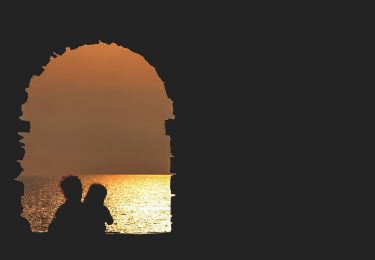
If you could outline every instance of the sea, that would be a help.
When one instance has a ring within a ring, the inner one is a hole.
[[[159,175],[134,175],[126,174],[120,175],[104,174],[102,175],[80,175],[84,190],[83,198],[91,183],[101,183],[107,188],[108,192],[105,202],[105,204],[109,209],[114,219],[114,223],[106,228],[106,233],[137,234],[162,233],[171,231],[171,199],[170,180],[171,174]],[[52,219],[58,207],[65,201],[59,185],[62,176],[23,176],[19,178],[25,185],[25,194],[23,197],[23,211],[22,215],[29,221],[33,232],[47,232],[48,226]]]

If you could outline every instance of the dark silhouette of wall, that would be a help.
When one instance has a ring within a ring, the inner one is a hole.
[[[94,44],[100,41],[107,43],[113,42],[141,55],[153,66],[164,83],[168,97],[173,100],[175,119],[166,121],[166,133],[171,136],[171,171],[176,173],[171,182],[172,193],[177,195],[172,198],[172,231],[167,238],[163,235],[132,236],[118,240],[110,238],[114,244],[139,245],[139,249],[154,247],[161,243],[164,251],[171,250],[170,243],[181,245],[181,252],[193,253],[200,250],[209,237],[221,239],[221,232],[232,229],[226,221],[215,225],[221,215],[231,213],[227,209],[223,209],[222,199],[215,196],[214,189],[224,194],[225,187],[219,185],[220,181],[230,185],[239,180],[232,178],[220,178],[225,174],[230,173],[223,155],[228,152],[233,153],[237,151],[224,148],[233,136],[225,133],[230,126],[237,125],[238,121],[229,119],[233,114],[224,113],[227,108],[225,98],[233,99],[237,89],[244,86],[234,84],[235,78],[227,79],[224,60],[236,50],[225,47],[222,41],[230,37],[228,28],[212,20],[215,14],[212,9],[200,11],[201,6],[195,10],[168,11],[160,12],[148,6],[149,13],[144,13],[144,8],[133,14],[136,10],[112,7],[108,10],[86,8],[78,12],[76,6],[69,6],[69,11],[62,12],[59,7],[52,6],[46,11],[29,10],[23,6],[13,12],[0,24],[2,37],[0,43],[2,53],[0,61],[1,80],[0,99],[0,132],[1,198],[5,201],[19,200],[19,195],[13,195],[11,182],[22,173],[21,164],[24,153],[19,133],[32,130],[32,123],[19,121],[22,114],[21,105],[28,101],[26,90],[33,75],[40,75],[54,53],[62,55],[66,47],[75,48],[85,44]],[[48,242],[48,237],[33,233],[36,244],[34,248],[46,248],[42,245]],[[12,205],[3,204],[2,212],[12,210]],[[221,206],[217,215],[213,210],[214,206]],[[11,230],[8,237],[19,239]],[[188,240],[184,245],[180,240]]]
[[[288,248],[291,252],[303,248],[307,254],[322,249],[333,248],[335,256],[348,243],[340,243],[340,248],[332,246],[338,236],[327,233],[333,222],[341,223],[339,235],[346,240],[347,223],[358,223],[352,219],[342,218],[342,212],[348,211],[347,201],[341,201],[347,210],[340,212],[340,218],[330,215],[329,211],[337,201],[336,183],[346,178],[352,180],[354,166],[362,165],[343,147],[348,136],[363,136],[349,133],[342,138],[335,139],[351,121],[342,104],[336,105],[337,100],[344,100],[348,103],[359,100],[348,85],[349,99],[336,98],[345,92],[340,79],[353,83],[339,73],[331,73],[336,67],[335,60],[339,61],[338,68],[345,64],[342,59],[353,46],[349,46],[344,51],[335,53],[335,48],[341,50],[345,40],[333,41],[329,37],[348,33],[338,28],[334,12],[322,6],[330,21],[315,19],[305,9],[298,13],[288,5],[269,5],[263,8],[207,2],[210,6],[186,4],[175,4],[175,10],[162,12],[149,5],[139,9],[101,5],[93,10],[92,5],[78,11],[76,5],[69,5],[66,12],[60,13],[64,5],[52,4],[48,11],[36,12],[25,6],[25,1],[10,13],[4,8],[1,23],[1,79],[0,106],[1,194],[3,211],[15,209],[23,184],[11,185],[22,170],[16,160],[22,159],[24,151],[17,133],[28,130],[28,123],[20,121],[21,106],[27,99],[26,89],[32,75],[40,74],[53,52],[62,53],[65,47],[76,47],[101,40],[108,43],[115,42],[140,54],[154,67],[165,84],[168,96],[174,100],[175,121],[167,122],[167,131],[171,136],[172,153],[178,160],[177,176],[172,179],[172,191],[178,195],[173,199],[173,241],[179,240],[182,234],[185,240],[178,249],[182,257],[201,255],[200,249],[208,250],[210,260],[215,252],[228,259],[239,259],[252,253],[253,249],[261,248],[261,257],[270,252],[280,255]],[[141,236],[125,241],[124,254],[139,240],[152,246],[157,239]],[[342,123],[338,129],[336,119],[342,117]],[[226,256],[221,252],[227,248],[231,248]],[[142,252],[155,252],[146,247]],[[358,117],[363,111],[351,114]],[[301,205],[306,205],[306,210],[301,210]],[[326,221],[327,217],[336,221]],[[242,257],[234,256],[240,252]],[[362,149],[351,149],[356,152]]]
[[[3,113],[1,134],[2,144],[1,148],[3,156],[1,158],[2,165],[1,184],[3,188],[1,196],[8,202],[4,204],[2,211],[7,212],[14,212],[10,215],[16,215],[22,213],[16,208],[20,203],[23,192],[23,183],[15,180],[22,172],[21,164],[25,153],[25,148],[19,133],[32,131],[32,122],[23,121],[19,118],[22,114],[21,106],[27,101],[27,89],[32,76],[41,74],[52,56],[62,55],[67,47],[74,49],[86,44],[96,44],[100,41],[108,44],[115,43],[141,55],[153,66],[164,83],[168,97],[174,101],[174,113],[177,119],[165,121],[166,132],[171,138],[171,172],[175,174],[177,153],[176,123],[179,119],[177,90],[184,79],[176,72],[178,63],[174,55],[176,51],[176,40],[171,32],[163,32],[162,26],[156,30],[155,25],[150,24],[145,27],[128,25],[122,25],[93,19],[75,23],[70,20],[67,24],[63,21],[52,30],[46,26],[50,21],[46,21],[45,25],[34,26],[30,24],[25,24],[9,32],[8,42],[2,43],[2,49],[7,51],[1,62],[1,69],[6,71],[4,83],[7,87],[2,91],[2,96],[8,102],[3,102],[2,115]],[[178,216],[175,204],[179,196],[173,196],[172,201],[172,234],[178,231]],[[172,177],[171,186],[172,193],[176,195],[176,175]],[[17,236],[11,229],[10,234]]]

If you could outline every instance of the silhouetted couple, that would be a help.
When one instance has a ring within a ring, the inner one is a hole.
[[[76,176],[68,176],[61,179],[60,186],[66,200],[57,210],[53,219],[48,228],[48,232],[52,235],[57,237],[62,236],[71,238],[86,236],[90,238],[103,236],[106,228],[105,223],[109,225],[113,224],[113,219],[108,209],[104,204],[104,200],[107,194],[106,188],[100,184],[93,184],[90,186],[83,203],[81,202],[83,190],[81,180]]]

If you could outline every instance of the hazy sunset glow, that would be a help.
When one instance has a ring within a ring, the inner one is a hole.
[[[170,141],[164,130],[164,120],[173,118],[172,101],[167,97],[163,83],[152,66],[141,56],[115,44],[101,44],[84,46],[74,50],[69,49],[62,55],[51,60],[40,77],[34,77],[30,84],[28,101],[23,107],[23,119],[31,121],[31,132],[24,135],[26,153],[22,164],[25,175],[38,175],[128,173],[169,173]]]

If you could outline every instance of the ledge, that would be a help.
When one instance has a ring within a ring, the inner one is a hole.
[[[121,241],[128,240],[155,240],[159,241],[160,239],[164,240],[170,239],[174,237],[174,234],[170,233],[158,233],[138,234],[129,234],[111,233],[107,233],[103,236],[105,240],[117,240]],[[32,239],[33,239],[40,240],[38,239],[44,240],[49,239],[49,236],[47,232],[32,232]]]

